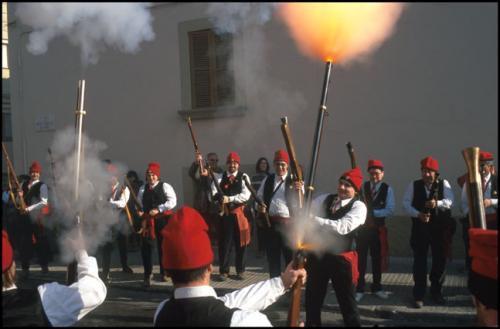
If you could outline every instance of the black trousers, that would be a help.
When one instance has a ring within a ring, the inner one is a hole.
[[[168,222],[170,216],[154,219],[154,226],[156,238],[155,240],[150,240],[149,236],[141,238],[141,254],[143,263],[144,271],[144,276],[145,278],[152,274],[152,267],[153,269],[152,260],[152,251],[156,245],[156,246],[160,268],[160,273],[163,277],[164,273],[164,269],[162,265],[162,244],[163,238],[161,234],[161,231]]]
[[[219,272],[229,274],[230,270],[230,257],[233,246],[235,250],[235,267],[237,273],[243,273],[245,270],[245,256],[246,246],[240,247],[240,233],[237,220],[236,215],[230,214],[229,215],[220,217],[220,224],[218,248],[219,250]]]
[[[365,278],[368,254],[368,249],[370,252],[371,260],[372,264],[373,282],[371,289],[372,292],[376,292],[382,290],[381,279],[381,245],[377,226],[362,226],[358,232],[357,243],[358,263],[359,277],[356,291],[361,293],[365,291]]]
[[[471,262],[471,258],[469,255],[469,238],[468,231],[470,227],[469,219],[468,216],[466,217],[460,218],[460,221],[462,225],[462,238],[464,243],[465,253],[465,263],[466,271],[470,270]]]
[[[359,313],[357,304],[354,296],[355,288],[352,282],[352,273],[351,264],[343,257],[326,253],[320,258],[312,254],[308,255],[307,261],[305,266],[308,274],[306,285],[305,303],[306,307],[306,321],[305,326],[321,326],[321,310],[327,291],[328,282],[331,281],[334,290],[343,316],[345,326],[361,326]]]
[[[429,246],[432,254],[432,264],[429,277],[431,284],[430,290],[431,294],[441,294],[442,286],[445,280],[445,274],[446,256],[444,250],[444,233],[443,229],[434,229],[428,224],[415,223],[412,228],[410,243],[413,253],[414,258],[413,267],[413,277],[414,281],[413,296],[416,300],[422,300],[425,295],[427,287],[427,258]]]
[[[276,222],[271,222],[271,228],[266,228],[265,231],[266,247],[266,251],[269,269],[270,278],[280,276],[282,271],[288,264],[292,260],[293,254],[292,249],[288,247],[284,236],[282,232],[285,228],[285,224],[280,223]],[[282,254],[285,262],[282,268],[281,262],[281,258]]]
[[[34,248],[34,252],[37,258],[38,262],[42,269],[47,269],[50,261],[52,261],[53,256],[52,248],[51,248],[49,239],[53,237],[51,229],[45,225],[41,226],[37,223],[33,224],[33,233],[35,237],[36,241]]]
[[[117,232],[113,234],[111,241],[106,242],[102,247],[102,266],[103,276],[105,277],[109,274],[110,270],[111,262],[111,255],[113,250],[113,246],[116,240],[118,244],[121,265],[123,269],[128,266],[127,243],[128,236],[121,232]]]

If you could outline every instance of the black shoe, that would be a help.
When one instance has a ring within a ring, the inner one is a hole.
[[[143,287],[148,288],[151,286],[151,280],[153,276],[152,274],[147,276],[144,279],[143,283]]]
[[[238,273],[235,278],[237,280],[241,281],[245,279],[245,277],[244,273]]]
[[[49,272],[49,268],[47,266],[43,266],[45,267],[42,267],[42,274],[48,274]]]
[[[415,300],[414,303],[414,307],[419,309],[423,307],[424,305],[423,301],[421,300]]]
[[[122,272],[125,273],[132,274],[134,273],[132,269],[128,266],[124,266],[123,268],[122,266]]]
[[[441,294],[434,294],[433,296],[432,294],[432,299],[436,304],[440,305],[444,305],[446,304],[446,300],[444,298]]]
[[[219,281],[221,281],[222,282],[227,280],[228,278],[228,273],[223,273],[219,274]]]

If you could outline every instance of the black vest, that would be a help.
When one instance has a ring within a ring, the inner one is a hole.
[[[264,186],[263,195],[263,200],[267,207],[267,209],[269,209],[273,194],[274,184],[275,179],[276,175],[274,174],[270,174],[267,179]],[[283,183],[281,183],[285,185],[285,196],[286,202],[290,210],[292,204],[291,199],[290,190],[293,189],[293,182],[289,174],[287,177]]]
[[[443,192],[444,188],[443,179],[438,179],[436,184],[435,182],[431,188],[431,192],[428,199],[425,188],[424,180],[420,179],[413,182],[413,195],[412,206],[421,213],[425,210],[425,202],[431,199],[433,193],[432,189],[436,189],[435,191],[437,194],[437,200],[442,200],[444,196]],[[442,219],[451,217],[451,209],[442,210],[436,207],[433,211],[430,212],[431,216],[429,224],[433,226],[439,225],[441,228],[446,222]],[[419,224],[422,222],[417,218],[413,218],[413,222]]]
[[[227,175],[227,171],[224,171],[220,184],[220,186],[225,196],[233,196],[241,193],[242,191],[242,176],[243,174],[240,170],[236,176],[235,180],[231,183]]]
[[[384,182],[381,183],[378,191],[374,200],[372,200],[371,190],[371,186],[370,181],[366,181],[363,186],[363,190],[364,200],[367,207],[367,214],[371,214],[374,209],[384,209],[386,206],[386,202],[388,191],[389,186]],[[384,225],[385,223],[385,217],[374,217],[374,221],[377,226]]]
[[[222,301],[210,296],[205,297],[175,299],[173,298],[166,302],[159,312],[155,322],[155,327],[177,327],[181,326],[206,327],[229,327],[230,325],[233,313],[239,309],[235,308],[231,309],[225,306]]]
[[[151,210],[157,208],[161,204],[165,203],[168,200],[164,193],[163,188],[163,182],[159,180],[158,184],[151,190],[148,183],[147,185],[146,183],[142,199],[143,207],[143,212],[147,213]]]
[[[353,197],[349,203],[342,207],[337,210],[336,212],[332,213],[331,209],[334,203],[337,198],[337,194],[330,194],[325,198],[322,209],[324,210],[324,217],[329,219],[333,221],[338,220],[347,214],[352,208],[355,201],[360,201],[358,196]],[[346,250],[342,250],[342,252],[351,251],[356,250],[355,238],[356,238],[359,227],[349,233],[342,236],[349,240],[350,247]]]
[[[490,175],[489,183],[490,181],[491,183],[491,198],[498,198],[497,183],[497,175]]]
[[[32,289],[15,289],[3,292],[2,293],[3,312],[2,319],[2,325],[9,327],[15,326],[16,327],[29,327],[33,326],[46,327],[51,326],[44,311],[38,290],[36,288]]]
[[[44,182],[40,181],[35,184],[28,191],[28,181],[25,181],[22,186],[24,200],[27,206],[37,203],[41,200],[40,195],[40,189],[43,183]]]

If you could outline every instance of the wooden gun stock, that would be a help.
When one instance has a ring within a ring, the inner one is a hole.
[[[257,194],[255,190],[251,184],[248,180],[247,176],[243,175],[243,179],[252,196],[260,206],[265,206],[265,204],[263,200],[257,196]],[[260,211],[258,215],[262,215],[263,216],[265,221],[265,224],[269,229],[271,226],[269,215],[267,211],[264,214],[260,213]]]
[[[465,183],[466,187],[469,210],[469,217],[470,227],[486,229],[486,218],[483,198],[482,181],[479,169],[479,154],[480,150],[479,147],[470,147],[463,150],[462,153],[467,166],[468,172]]]
[[[346,145],[350,159],[351,165],[351,169],[354,169],[357,165],[357,164],[353,147],[350,141]]]
[[[303,178],[302,171],[297,160],[295,150],[290,131],[288,126],[287,117],[281,118],[282,123],[281,128],[286,146],[290,159],[290,165],[291,171],[295,181],[303,182]],[[304,198],[303,191],[299,189],[298,193],[299,201],[299,208],[303,208]]]
[[[12,163],[10,159],[4,143],[2,141],[2,148],[4,156],[6,160],[9,179],[9,187],[10,191],[9,194],[15,207],[23,214],[26,210],[27,206],[24,200],[24,196],[19,198],[19,204],[16,203],[16,198],[13,191],[12,186],[13,182],[15,186],[16,192],[22,191],[21,186],[18,180]]]
[[[212,168],[208,168],[208,171],[211,178],[216,188],[217,192],[221,199],[224,195],[224,194],[214,175],[213,170]],[[220,209],[219,210],[219,216],[227,215],[229,214],[229,210],[227,206],[227,205],[222,203],[222,199],[218,201]]]
[[[201,154],[197,141],[195,137],[192,125],[191,118],[189,117],[188,116],[187,121],[193,143],[195,151],[197,154]],[[198,162],[200,177],[203,173],[203,169],[204,167],[202,162],[200,159],[199,164]]]
[[[290,327],[300,327],[300,312],[301,292],[303,284],[301,278],[299,278],[292,287],[292,298],[289,310],[287,321],[287,325]],[[297,270],[304,268],[304,266],[306,259],[303,249],[298,249],[295,253],[293,261],[293,269]]]

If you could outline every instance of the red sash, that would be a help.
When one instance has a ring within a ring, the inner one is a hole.
[[[240,247],[242,247],[246,246],[250,244],[250,227],[248,221],[248,220],[244,214],[244,206],[240,206],[230,211],[230,213],[235,215],[237,220],[238,225],[240,234]]]
[[[345,252],[338,255],[342,256],[351,264],[352,282],[355,286],[357,284],[359,276],[358,265],[358,255],[356,251],[348,251],[350,252]]]
[[[150,240],[155,240],[156,238],[155,227],[155,223],[154,225],[155,220],[165,219],[165,218],[173,213],[173,211],[171,210],[166,210],[162,212],[161,212],[154,216],[150,216],[148,213],[144,213],[143,216],[143,220],[146,221],[146,230],[143,230],[141,234],[145,238],[149,235]]]
[[[384,226],[380,226],[378,229],[380,245],[381,249],[381,272],[387,272],[389,264],[389,248],[387,234],[387,228],[384,224]]]

